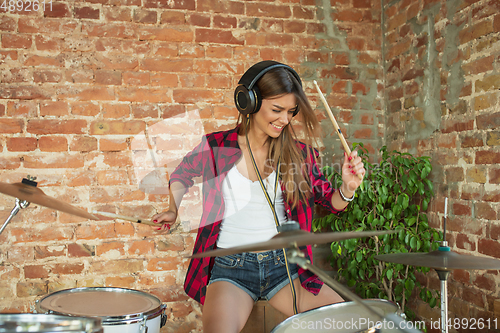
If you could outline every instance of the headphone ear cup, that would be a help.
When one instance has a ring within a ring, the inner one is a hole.
[[[234,98],[235,104],[239,112],[245,115],[251,114],[257,112],[260,108],[262,101],[260,94],[260,92],[256,87],[252,90],[248,90],[244,85],[240,85],[235,89]]]
[[[243,114],[244,115],[250,114],[252,109],[252,105],[254,104],[254,100],[253,95],[245,86],[241,85],[240,85],[235,89],[234,98],[235,104],[239,112]]]
[[[294,117],[299,113],[300,107],[298,104],[292,116],[293,117]]]

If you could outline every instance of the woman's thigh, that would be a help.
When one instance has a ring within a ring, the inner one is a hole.
[[[236,333],[242,330],[252,310],[254,303],[253,299],[244,291],[240,288],[229,282],[225,281],[217,281],[212,283],[208,286],[202,314],[203,328],[204,333]]]
[[[294,283],[297,299],[297,307],[299,313],[323,306],[336,303],[342,302],[344,301],[335,291],[325,284],[322,287],[318,295],[314,295],[306,290],[301,286],[299,278],[295,278]],[[294,315],[293,308],[293,299],[289,283],[288,285],[283,288],[274,296],[269,300],[269,304],[284,314],[288,316]]]

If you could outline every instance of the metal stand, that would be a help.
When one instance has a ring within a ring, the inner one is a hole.
[[[12,210],[9,216],[0,229],[0,235],[6,227],[7,225],[12,219],[19,211],[21,209],[27,208],[29,206],[29,202],[16,198],[16,201],[15,206]]]
[[[447,282],[450,272],[446,270],[441,270],[435,269],[439,277],[441,286],[441,333],[448,333],[448,324],[447,326],[448,320],[448,293]],[[450,247],[446,246],[448,245],[447,241],[442,241],[438,251],[442,251],[446,252],[450,251]]]
[[[305,258],[303,253],[297,248],[292,248],[287,250],[289,262],[291,263],[295,263],[302,268],[310,271],[316,275],[326,284],[338,293],[342,298],[353,301],[378,318],[379,318],[384,322],[391,321],[395,323],[395,327],[399,327],[399,331],[411,333],[416,333],[421,331],[411,328],[406,328],[406,325],[399,325],[405,320],[397,315],[389,315],[385,317],[363,302],[361,298],[346,288],[340,283],[329,276],[320,269],[313,265],[310,261]],[[384,333],[384,330],[380,331]]]

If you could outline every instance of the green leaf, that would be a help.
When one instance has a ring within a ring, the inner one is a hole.
[[[356,259],[358,263],[362,261],[363,257],[362,253],[358,251],[357,253],[356,251]]]
[[[411,236],[410,243],[410,247],[414,250],[416,250],[417,246],[417,239],[414,235],[412,238]]]
[[[386,276],[388,280],[391,280],[393,276],[393,269],[389,269],[388,271],[387,269]]]

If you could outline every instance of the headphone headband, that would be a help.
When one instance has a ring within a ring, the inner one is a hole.
[[[265,74],[269,71],[276,68],[285,68],[295,77],[301,86],[302,86],[301,80],[298,74],[290,66],[271,60],[266,60],[255,64],[248,69],[241,78],[238,83],[239,84],[235,91],[234,98],[236,106],[239,112],[245,115],[257,112],[260,108],[262,101],[262,97],[258,88],[256,85],[257,81]],[[298,112],[298,108],[294,115]]]

